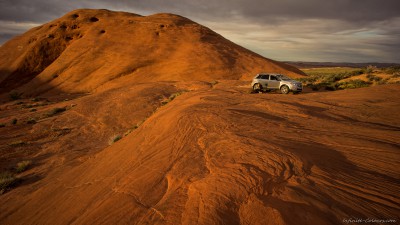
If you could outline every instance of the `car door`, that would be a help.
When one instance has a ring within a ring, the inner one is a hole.
[[[268,82],[268,88],[273,89],[279,89],[280,82],[276,76],[274,75],[270,75],[269,78],[270,78]]]
[[[269,79],[269,75],[261,75],[259,79],[258,80],[260,84],[261,84],[264,89],[268,86]]]

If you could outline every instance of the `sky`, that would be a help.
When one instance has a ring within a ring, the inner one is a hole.
[[[29,29],[60,17],[70,11],[80,8],[98,8],[136,13],[144,16],[162,12],[178,14],[208,27],[232,41],[268,58],[283,61],[343,62],[377,62],[400,63],[400,0],[217,0],[120,0],[114,1],[100,0],[0,0],[0,45],[15,36],[23,33]]]

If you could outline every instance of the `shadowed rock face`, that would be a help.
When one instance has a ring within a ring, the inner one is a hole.
[[[137,15],[99,10],[77,10],[11,41],[1,48],[1,53],[37,35],[34,46],[58,46],[59,49],[40,47],[43,51],[26,50],[25,44],[20,51],[9,51],[10,58],[0,58],[8,62],[9,67],[2,67],[3,81],[18,88],[14,91],[44,94],[34,100],[25,98],[0,104],[0,123],[6,125],[0,128],[0,170],[14,171],[17,163],[23,160],[31,160],[32,164],[28,170],[18,175],[20,183],[0,196],[0,224],[288,224],[299,225],[341,224],[346,219],[357,218],[398,219],[400,183],[399,163],[400,99],[392,96],[398,91],[399,84],[377,86],[359,89],[295,95],[270,94],[249,94],[249,79],[238,72],[247,70],[243,62],[255,65],[250,69],[286,69],[290,68],[265,59],[231,43],[208,29],[179,16],[164,14],[142,17]],[[36,63],[24,64],[28,56]],[[49,116],[49,112],[62,108],[60,112]],[[123,138],[112,144],[116,134]],[[39,30],[48,30],[45,35],[39,36]],[[26,74],[21,72],[20,65],[25,65]],[[238,79],[207,82],[212,79]],[[123,39],[116,34],[127,34]],[[9,124],[14,119],[18,119],[16,124]]]
[[[56,20],[35,28],[3,45],[0,49],[0,85],[2,93],[25,84],[20,91],[29,94],[39,93],[55,87],[65,92],[86,92],[91,91],[109,81],[125,76],[138,82],[169,80],[206,80],[210,81],[220,79],[250,79],[257,73],[263,71],[284,73],[293,76],[300,76],[302,72],[290,66],[264,58],[227,40],[209,29],[181,16],[169,14],[157,14],[145,17],[134,14],[104,10],[76,10]]]

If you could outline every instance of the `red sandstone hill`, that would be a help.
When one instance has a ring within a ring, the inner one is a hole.
[[[175,80],[198,80],[209,81],[221,79],[251,79],[257,72],[264,71],[279,72],[295,77],[303,74],[300,70],[288,65],[265,58],[235,44],[209,29],[186,18],[171,14],[157,14],[146,17],[130,13],[101,10],[90,10],[85,9],[73,11],[60,18],[38,27],[32,29],[24,34],[9,41],[0,48],[0,83],[1,93],[23,85],[20,91],[28,94],[33,92],[37,93],[52,88],[56,88],[66,92],[89,92],[110,81],[123,77],[136,82]]]

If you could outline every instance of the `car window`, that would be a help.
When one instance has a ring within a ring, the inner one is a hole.
[[[271,75],[270,78],[270,80],[277,80],[276,76]]]
[[[259,75],[255,78],[257,79],[261,79],[261,76],[263,75]]]
[[[268,80],[268,75],[263,75],[262,74],[261,79],[265,79]]]

